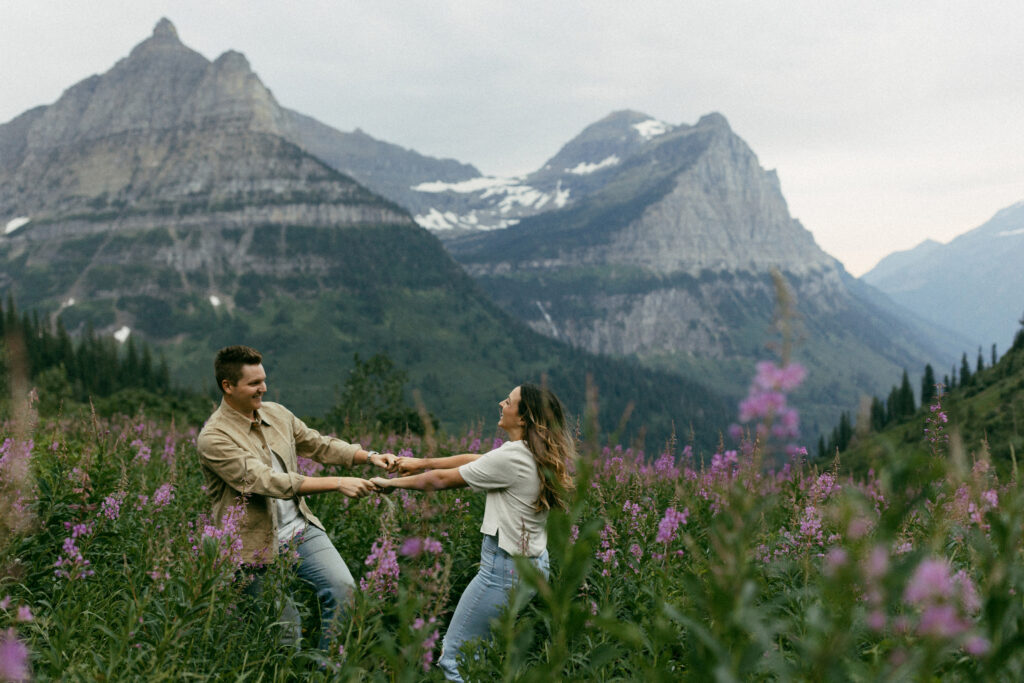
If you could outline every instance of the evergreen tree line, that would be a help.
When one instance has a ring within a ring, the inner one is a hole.
[[[907,371],[903,370],[902,379],[899,385],[894,385],[884,401],[876,396],[872,397],[868,416],[868,431],[879,432],[891,425],[901,424],[910,420],[921,410],[928,410],[939,394],[940,390],[944,393],[952,389],[973,387],[978,383],[980,375],[986,368],[983,350],[979,347],[973,370],[965,351],[958,366],[951,366],[950,373],[944,375],[940,384],[931,363],[926,365],[922,376],[918,403],[910,383]],[[823,435],[819,436],[817,448],[819,458],[829,457],[846,450],[854,436],[854,425],[850,412],[845,411],[841,414],[839,423],[827,438]],[[1024,347],[1024,327],[1015,335],[1012,351]],[[996,343],[991,345],[990,367],[994,367],[998,360]],[[1024,326],[1024,318],[1020,324]]]
[[[36,384],[59,384],[70,399],[83,402],[95,397],[105,397],[127,388],[142,388],[158,394],[167,393],[171,388],[169,368],[163,356],[156,360],[148,343],[137,344],[131,335],[123,345],[111,337],[97,336],[90,322],[78,340],[72,338],[59,318],[55,325],[35,311],[19,313],[12,298],[8,297],[6,305],[0,305],[0,337],[3,341],[3,370],[0,374],[0,383],[6,383],[12,360],[8,348],[13,337],[19,338],[23,342],[26,376]]]

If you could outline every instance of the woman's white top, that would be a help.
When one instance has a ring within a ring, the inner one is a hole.
[[[474,461],[458,468],[461,475],[473,491],[485,491],[487,495],[481,533],[497,536],[499,547],[511,555],[539,556],[546,550],[547,542],[546,529],[547,511],[537,512],[534,507],[540,491],[540,480],[535,459],[522,440],[505,443]]]

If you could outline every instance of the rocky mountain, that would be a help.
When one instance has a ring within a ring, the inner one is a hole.
[[[753,361],[766,357],[777,303],[772,271],[780,272],[796,302],[798,342],[794,356],[812,370],[801,400],[812,429],[832,426],[840,411],[855,408],[860,395],[884,393],[905,368],[919,374],[926,362],[947,362],[962,351],[962,341],[893,304],[871,287],[857,281],[816,245],[811,234],[789,214],[776,173],[763,170],[754,154],[718,113],[705,116],[696,125],[664,126],[643,140],[628,131],[651,117],[618,113],[587,129],[534,175],[557,172],[571,163],[597,168],[592,176],[601,180],[564,208],[525,217],[508,229],[466,235],[446,242],[451,252],[501,305],[535,329],[591,352],[638,358],[650,366],[669,369],[710,382],[732,396],[743,392]]]
[[[213,351],[228,343],[249,343],[265,351],[273,397],[306,414],[319,415],[332,405],[354,356],[385,352],[403,369],[429,409],[451,427],[483,417],[490,426],[495,402],[520,380],[546,378],[581,415],[588,374],[599,387],[603,425],[615,425],[629,403],[635,407],[632,426],[659,440],[675,425],[694,425],[697,438],[711,444],[731,410],[720,396],[696,383],[623,361],[594,356],[539,335],[495,306],[450,257],[436,237],[417,225],[405,209],[371,191],[294,142],[337,139],[314,122],[281,107],[238,52],[227,52],[212,62],[182,44],[171,22],[162,19],[151,36],[108,71],[72,86],[53,104],[31,110],[0,128],[0,296],[14,296],[19,307],[47,313],[73,331],[89,326],[122,339],[138,334],[165,352],[179,384],[209,386]],[[387,181],[388,158],[422,164],[424,177],[457,179],[476,171],[457,163],[429,159],[354,134],[347,139],[364,145],[363,152],[345,152]]]
[[[1024,220],[1024,202],[1019,202],[998,212],[986,223],[944,244],[929,240],[912,249],[889,255],[861,279],[883,291],[895,301],[924,318],[952,329],[970,341],[971,345],[965,349],[973,360],[973,347],[982,347],[987,351],[994,342],[1000,350],[1008,348],[1024,314]]]

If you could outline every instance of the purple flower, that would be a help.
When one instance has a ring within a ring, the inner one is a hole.
[[[100,514],[112,521],[116,521],[119,517],[121,504],[126,496],[126,492],[120,491],[107,496],[101,504]]]
[[[929,558],[922,561],[916,569],[904,594],[904,599],[907,603],[920,605],[952,597],[954,588],[948,565],[943,561]]]
[[[403,556],[410,557],[416,557],[423,553],[430,553],[435,554],[440,553],[443,549],[441,543],[435,539],[428,537],[421,538],[417,537],[410,537],[404,541],[398,552]]]
[[[660,543],[667,544],[673,540],[677,529],[680,524],[686,524],[689,513],[688,508],[679,513],[674,508],[668,507],[659,525],[656,541]]]
[[[364,562],[368,566],[374,567],[360,581],[360,586],[363,591],[367,591],[382,599],[389,595],[397,593],[397,581],[400,573],[397,561],[397,556],[390,538],[385,537],[379,539],[372,544],[370,553]]]
[[[175,498],[173,485],[169,483],[165,483],[158,488],[154,494],[152,501],[154,506],[158,509],[165,507]]]
[[[991,645],[989,641],[983,637],[977,635],[968,638],[964,645],[964,650],[969,654],[976,656],[984,655],[990,649]]]
[[[20,622],[30,622],[34,619],[30,607],[27,605],[20,605],[17,612],[16,620]]]
[[[14,629],[8,629],[0,638],[0,680],[16,682],[28,681],[30,678],[28,649],[16,636]]]
[[[956,610],[952,605],[942,604],[928,606],[923,612],[918,627],[919,632],[923,635],[939,638],[953,638],[969,630],[970,624],[959,616]]]

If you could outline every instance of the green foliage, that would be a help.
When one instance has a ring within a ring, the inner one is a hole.
[[[9,300],[5,311],[0,306],[0,317],[3,321],[2,331],[9,338],[15,336],[25,346],[24,373],[32,383],[39,401],[37,410],[45,416],[83,412],[91,401],[102,415],[133,414],[141,408],[153,416],[183,418],[194,424],[202,421],[208,413],[208,402],[189,392],[172,388],[166,359],[155,361],[148,343],[136,344],[133,336],[121,347],[113,338],[98,338],[89,326],[77,340],[73,340],[59,319],[55,329],[35,312],[18,315],[13,303]],[[9,370],[5,352],[0,355],[0,385],[5,386]],[[6,348],[7,340],[0,340],[0,352]]]
[[[405,397],[406,373],[395,365],[389,357],[383,354],[377,354],[363,362],[357,352],[352,359],[354,365],[347,378],[338,402],[324,418],[325,425],[339,431],[347,432],[353,429],[358,431],[409,432],[421,435],[426,432],[427,426],[415,408],[409,405]],[[432,429],[436,428],[436,422],[428,416],[427,422]]]
[[[933,454],[911,448],[894,451],[871,478],[845,479],[794,460],[777,472],[764,469],[758,449],[721,452],[704,462],[689,449],[652,460],[632,448],[596,446],[591,426],[576,469],[577,489],[568,511],[549,516],[550,579],[520,560],[521,585],[488,641],[468,645],[461,659],[466,680],[1018,680],[1024,667],[1024,497],[1015,479],[1000,479],[983,448],[972,453],[974,466],[955,442]],[[256,598],[244,595],[248,574],[231,561],[230,541],[210,532],[192,428],[141,417],[43,419],[31,434],[30,488],[0,487],[4,512],[17,509],[23,520],[0,549],[0,595],[11,598],[0,614],[0,629],[12,628],[32,654],[32,670],[39,680],[441,680],[430,665],[454,603],[474,574],[484,497],[462,490],[349,499],[331,494],[310,500],[358,581],[371,575],[371,546],[430,536],[442,544],[443,553],[398,554],[399,573],[392,588],[360,590],[331,649],[316,651],[320,628],[315,597],[296,582],[287,552],[267,567],[266,590]],[[970,581],[978,601],[959,590],[934,598],[957,614],[951,636],[929,631],[926,605],[908,597],[921,563],[938,559]],[[412,435],[362,434],[352,440],[384,450],[443,455],[478,450],[483,433],[425,440]],[[296,593],[304,627],[300,648],[285,647],[277,614],[285,591]],[[302,462],[308,473],[369,474],[368,470],[324,469]],[[16,460],[15,441],[4,441],[0,468]],[[666,526],[669,508],[682,515],[675,530]],[[30,608],[32,620],[18,619],[19,606]]]

